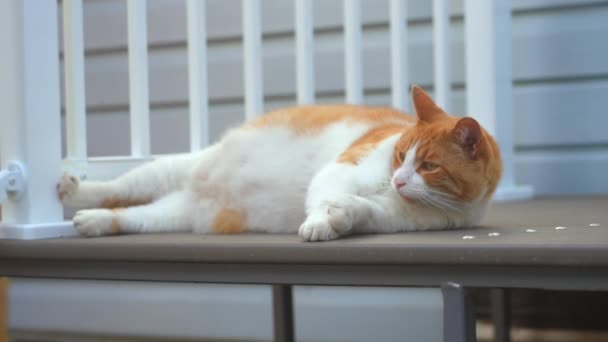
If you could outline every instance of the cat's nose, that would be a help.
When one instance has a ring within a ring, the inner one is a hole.
[[[400,188],[406,185],[406,182],[402,180],[397,180],[397,178],[394,182],[395,185],[397,189],[401,189]]]

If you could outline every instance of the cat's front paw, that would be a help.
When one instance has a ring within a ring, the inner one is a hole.
[[[339,235],[330,223],[328,215],[316,217],[308,217],[304,223],[300,226],[298,234],[306,241],[324,241],[336,239],[340,236]]]
[[[337,198],[334,200],[328,202],[327,213],[329,220],[330,225],[341,235],[348,233],[352,228],[354,219],[352,206],[349,197],[343,198]]]
[[[75,198],[79,188],[79,179],[75,176],[68,173],[64,173],[60,181],[56,187],[58,196],[61,201],[64,205],[73,206],[75,205]]]
[[[118,224],[115,213],[111,210],[107,209],[89,209],[85,210],[81,210],[77,211],[73,219],[75,229],[83,236],[92,237],[113,234],[117,233],[118,229]]]
[[[306,241],[324,241],[336,239],[340,236],[348,233],[352,228],[353,222],[353,218],[348,206],[342,199],[334,201],[329,201],[325,207],[318,211],[309,215],[305,222],[301,226],[299,230],[299,235]]]

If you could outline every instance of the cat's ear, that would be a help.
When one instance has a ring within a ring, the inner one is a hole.
[[[463,149],[467,155],[472,159],[476,159],[479,153],[479,149],[483,138],[483,134],[480,126],[477,121],[470,117],[466,117],[459,120],[451,132],[454,139]]]
[[[432,122],[438,120],[447,116],[447,115],[433,100],[422,88],[416,85],[412,85],[411,90],[411,95],[413,106],[415,113],[420,121],[425,122]]]

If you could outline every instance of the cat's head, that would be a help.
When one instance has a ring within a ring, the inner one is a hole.
[[[411,92],[413,104],[418,120],[415,126],[400,138],[395,147],[392,164],[393,170],[392,185],[407,202],[436,207],[447,210],[453,209],[457,210],[469,204],[480,201],[487,202],[495,190],[500,179],[502,167],[498,147],[494,139],[471,117],[462,118],[451,116],[441,109],[424,90],[414,85]]]

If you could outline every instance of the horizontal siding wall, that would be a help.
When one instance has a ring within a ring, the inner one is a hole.
[[[608,193],[608,183],[602,179],[608,172],[608,61],[608,0],[513,0],[513,53],[515,132],[518,182],[534,185],[540,194],[572,193]],[[87,0],[84,6],[89,155],[127,155],[129,147],[126,1],[122,0]],[[153,153],[183,152],[188,149],[188,96],[185,0],[148,0],[148,21],[152,146]],[[208,0],[207,15],[211,139],[217,140],[224,130],[239,123],[243,117],[243,79],[240,0]],[[264,0],[262,6],[265,110],[295,103],[295,67],[292,0]],[[315,0],[314,5],[316,86],[318,102],[344,102],[342,11],[341,0]],[[390,104],[388,0],[362,1],[365,102],[371,104]],[[409,0],[408,5],[408,37],[410,80],[433,91],[431,2],[426,0]],[[453,97],[452,108],[454,113],[461,114],[465,111],[464,83],[463,0],[451,1],[451,32]]]

